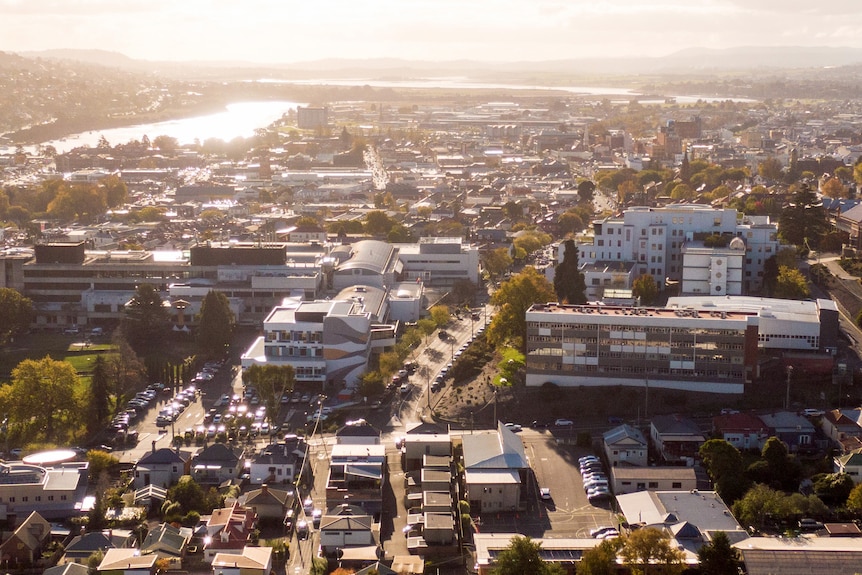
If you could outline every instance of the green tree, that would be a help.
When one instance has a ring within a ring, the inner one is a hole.
[[[570,239],[563,242],[564,250],[563,261],[558,264],[555,269],[553,288],[558,301],[575,305],[586,304],[586,287],[584,275],[579,268],[578,251],[574,241]]]
[[[711,534],[711,540],[700,548],[697,553],[700,565],[699,572],[703,575],[738,575],[741,563],[739,553],[737,549],[733,548],[727,534],[723,531],[718,531]]]
[[[511,540],[509,545],[497,555],[493,571],[494,575],[560,575],[565,572],[560,565],[549,563],[541,559],[540,554],[541,544],[535,542],[529,537],[515,536]]]
[[[189,475],[182,475],[176,484],[168,489],[168,500],[179,503],[184,514],[190,511],[207,512],[211,510],[205,510],[205,493],[201,486]]]
[[[617,566],[617,554],[621,545],[621,541],[617,538],[612,539],[605,539],[598,545],[584,551],[581,560],[578,562],[576,571],[577,575],[616,575],[618,571]]]
[[[492,278],[497,277],[504,273],[512,265],[513,261],[507,248],[497,248],[483,253],[482,258],[482,262],[484,267],[488,272]]]
[[[731,503],[743,495],[746,487],[744,472],[744,463],[739,450],[724,439],[713,439],[704,443],[699,450],[699,454],[706,467],[711,479],[715,482],[718,493],[726,502]]]
[[[53,360],[49,355],[40,360],[27,359],[22,361],[12,370],[12,383],[9,389],[10,411],[10,418],[23,425],[32,423],[33,428],[44,432],[45,441],[54,441],[59,438],[58,428],[62,420],[77,412],[77,403],[75,399],[75,389],[79,381],[75,368],[67,362]]]
[[[515,347],[522,348],[525,342],[526,326],[526,320],[525,315],[528,308],[536,303],[545,303],[554,300],[555,294],[551,285],[535,268],[528,266],[523,271],[504,282],[492,297],[492,303],[497,306],[499,310],[490,324],[487,334],[487,338],[492,345],[501,345],[510,340]]]
[[[173,137],[165,135],[158,135],[152,141],[152,145],[164,154],[170,155],[175,152],[179,145],[178,140]]]
[[[763,529],[766,524],[767,517],[772,516],[780,517],[784,515],[786,506],[783,500],[783,494],[763,484],[757,483],[748,490],[743,497],[734,503],[732,507],[734,515],[743,526],[751,526],[757,529]]]
[[[365,217],[364,231],[370,235],[377,237],[381,237],[388,233],[396,222],[391,219],[385,212],[378,210],[368,211]]]
[[[827,474],[814,475],[814,483],[813,487],[815,495],[828,505],[841,506],[845,504],[850,494],[854,487],[854,483],[851,477],[845,473],[831,473]]]
[[[633,281],[632,290],[633,296],[640,298],[641,304],[644,305],[652,305],[655,301],[658,295],[658,287],[652,275],[648,274],[642,274]]]
[[[116,348],[117,352],[110,355],[106,362],[106,369],[109,379],[112,384],[115,404],[115,412],[119,412],[121,407],[127,401],[127,396],[141,388],[147,376],[146,369],[138,356],[121,334],[117,334],[113,339],[113,343]]]
[[[91,415],[88,419],[88,429],[92,432],[97,431],[105,422],[110,412],[110,382],[107,363],[103,355],[99,353],[94,361],[92,371],[90,383],[88,405]]]
[[[27,331],[33,318],[33,310],[32,301],[20,294],[17,290],[10,288],[0,288],[0,345],[5,345],[16,335]]]
[[[142,284],[136,289],[135,293],[126,307],[124,316],[121,324],[123,333],[128,341],[137,351],[148,352],[159,348],[163,345],[170,330],[169,312],[155,287],[150,284]]]
[[[595,183],[587,179],[579,181],[577,185],[577,190],[579,197],[579,202],[585,203],[592,202],[596,186]]]
[[[578,211],[570,210],[562,214],[558,219],[558,224],[559,232],[564,235],[572,234],[582,231],[585,227],[584,221]]]
[[[828,215],[816,193],[804,184],[794,192],[788,205],[782,210],[779,222],[779,233],[784,240],[793,245],[801,247],[806,245],[806,241],[813,248],[817,248],[820,237],[829,230]]]
[[[787,299],[792,299],[801,300],[809,298],[811,294],[805,278],[800,269],[784,266],[780,266],[778,275],[773,292],[773,297]]]
[[[219,357],[224,354],[232,338],[234,326],[234,316],[227,298],[222,292],[212,290],[207,293],[202,303],[196,334],[197,343],[202,355],[210,357]]]
[[[663,575],[681,573],[683,569],[684,554],[673,545],[669,536],[661,530],[655,528],[647,527],[633,531],[624,541],[620,552],[620,556],[633,575],[647,575],[651,573],[659,573]]]

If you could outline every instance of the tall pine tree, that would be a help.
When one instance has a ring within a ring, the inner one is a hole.
[[[555,271],[553,286],[559,302],[577,305],[586,303],[586,286],[583,273],[579,269],[579,261],[577,247],[573,239],[564,241],[564,254],[563,261],[556,266]]]

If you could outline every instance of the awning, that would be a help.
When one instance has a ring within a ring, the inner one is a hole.
[[[345,473],[351,475],[372,479],[382,479],[382,469],[378,466],[356,465],[345,465]]]

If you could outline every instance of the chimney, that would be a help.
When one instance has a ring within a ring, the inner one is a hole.
[[[268,494],[268,485],[265,483],[261,485],[261,494],[265,495]]]
[[[156,451],[156,440],[154,440],[151,442],[152,446],[152,453],[155,453]]]

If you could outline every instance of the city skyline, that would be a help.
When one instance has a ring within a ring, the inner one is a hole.
[[[61,49],[101,49],[141,60],[288,63],[330,58],[398,58],[418,60],[534,61],[608,57],[615,58],[660,57],[691,48],[727,48],[745,46],[778,47],[782,46],[862,48],[862,13],[854,0],[840,0],[830,3],[828,12],[813,4],[799,0],[665,0],[657,4],[638,0],[597,1],[567,0],[382,0],[378,1],[332,0],[310,3],[251,0],[241,3],[218,0],[74,0],[0,0],[0,51],[21,52]]]

